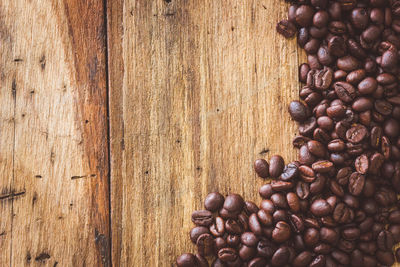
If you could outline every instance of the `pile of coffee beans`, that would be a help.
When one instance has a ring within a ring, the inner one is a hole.
[[[197,246],[197,254],[183,254],[177,258],[177,266],[210,266],[205,257],[209,256],[213,266],[247,266],[251,267],[282,266],[306,267],[341,266],[390,266],[400,259],[400,249],[393,251],[394,247],[400,240],[400,201],[396,198],[400,191],[400,52],[400,0],[292,0],[289,9],[288,18],[279,22],[276,28],[278,32],[288,39],[297,35],[297,44],[307,52],[307,62],[299,66],[299,79],[304,85],[299,93],[300,101],[292,101],[287,109],[293,120],[299,123],[299,135],[294,138],[293,145],[299,149],[298,161],[286,164],[280,155],[272,156],[269,160],[259,159],[254,162],[255,172],[262,178],[273,178],[272,182],[263,185],[259,190],[262,200],[259,206],[233,193],[225,197],[219,193],[210,193],[205,200],[205,210],[195,211],[192,215],[192,220],[196,226],[190,231],[190,238]]]

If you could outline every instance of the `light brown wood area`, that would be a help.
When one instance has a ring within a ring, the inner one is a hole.
[[[106,74],[106,29],[103,4],[99,1],[83,1],[79,0],[51,1],[8,0],[0,2],[0,171],[0,205],[1,209],[0,230],[0,266],[110,266],[108,168]]]
[[[201,208],[205,196],[212,191],[242,193],[246,199],[259,203],[258,188],[265,182],[255,176],[252,165],[256,158],[281,154],[287,162],[297,158],[290,142],[298,129],[287,113],[287,104],[298,97],[297,67],[305,58],[294,40],[286,40],[275,32],[276,21],[286,16],[288,5],[282,0],[217,1],[207,0],[0,0],[0,266],[172,266],[177,256],[184,252],[195,252],[188,235],[192,225],[191,212]]]
[[[290,144],[297,126],[289,118],[286,105],[298,96],[297,69],[299,61],[295,40],[287,41],[275,32],[276,21],[285,16],[287,5],[282,1],[156,1],[112,1],[108,8],[109,18],[110,95],[111,111],[111,194],[113,246],[112,259],[114,266],[170,266],[178,254],[195,250],[187,235],[192,225],[190,217],[193,210],[202,208],[202,201],[208,192],[218,190],[224,193],[239,192],[248,199],[259,201],[258,188],[263,182],[255,176],[252,167],[254,159],[280,153],[288,160],[295,159],[295,151]]]

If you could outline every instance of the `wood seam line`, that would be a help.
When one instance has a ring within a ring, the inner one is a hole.
[[[107,143],[108,163],[107,161],[108,167],[107,181],[108,185],[108,234],[109,232],[108,240],[109,244],[107,254],[108,252],[109,264],[111,267],[113,266],[112,253],[112,224],[111,197],[111,152],[111,142],[110,138],[111,134],[110,106],[111,106],[110,88],[109,65],[109,58],[108,47],[109,37],[108,30],[109,32],[108,21],[108,0],[103,0],[103,10],[105,33],[104,44],[105,42],[105,68],[106,90],[106,125]]]

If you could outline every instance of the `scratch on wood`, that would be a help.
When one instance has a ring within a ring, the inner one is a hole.
[[[0,233],[0,236],[2,236],[6,235],[6,232],[4,231]]]
[[[12,61],[17,62],[21,62],[24,60],[20,58],[16,58]]]
[[[44,54],[41,56],[41,57],[39,62],[42,70],[44,70],[46,65],[46,58]]]
[[[92,174],[88,175],[84,175],[76,176],[72,176],[71,179],[72,180],[80,179],[90,177],[96,177],[96,174]]]
[[[48,253],[43,252],[39,254],[35,259],[35,261],[37,261],[41,262],[45,261],[51,257]]]
[[[43,177],[40,175],[35,175],[35,178],[40,179]]]
[[[26,257],[26,261],[29,265],[31,261],[31,255],[29,251],[28,250]]]
[[[32,200],[32,206],[34,206],[37,200],[37,194],[38,193],[34,192]]]
[[[56,261],[53,266],[54,267],[56,267],[58,264],[58,262]]]
[[[259,154],[262,155],[268,153],[270,150],[268,148],[264,148],[264,150],[263,148]]]
[[[15,78],[13,78],[12,81],[12,88],[11,86],[12,90],[12,94],[14,99],[16,98],[16,87],[17,87]]]
[[[22,192],[16,192],[18,193],[13,192],[6,194],[0,195],[0,200],[7,199],[12,199],[18,196],[24,195],[25,193],[25,191],[20,191]]]

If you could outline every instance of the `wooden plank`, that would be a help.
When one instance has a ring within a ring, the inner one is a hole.
[[[107,124],[107,107],[105,29],[104,4],[100,1],[61,0],[50,1],[6,0],[0,2],[0,37],[1,72],[0,97],[1,130],[0,153],[2,177],[0,184],[2,193],[11,192],[24,192],[20,196],[1,199],[2,214],[1,229],[5,234],[0,236],[1,266],[110,266],[109,243],[109,206]]]
[[[208,192],[219,189],[222,193],[240,192],[248,199],[259,201],[258,188],[263,182],[255,177],[252,167],[253,160],[261,156],[267,158],[276,153],[281,153],[287,161],[295,159],[295,152],[290,143],[296,131],[296,124],[288,118],[287,104],[298,97],[297,68],[299,62],[295,40],[287,41],[275,33],[276,21],[286,15],[287,5],[281,0],[259,1],[197,1],[171,0],[143,1],[121,0],[109,1],[108,12],[109,17],[110,95],[111,146],[112,255],[113,266],[170,266],[178,254],[195,250],[187,235],[192,225],[190,218],[191,212],[202,207],[202,201]],[[269,152],[260,154],[267,148]]]

